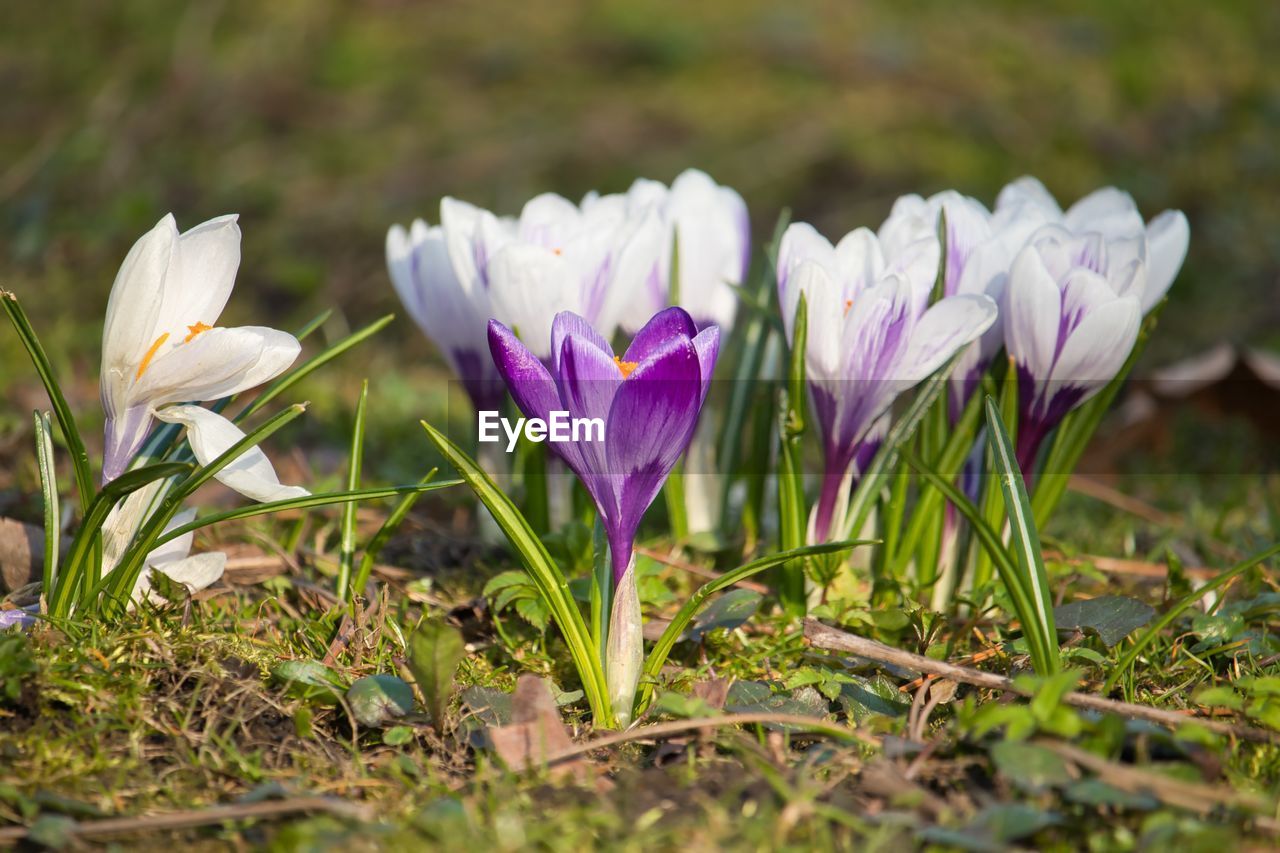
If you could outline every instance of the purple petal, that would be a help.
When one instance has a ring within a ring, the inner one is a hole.
[[[607,427],[614,399],[623,381],[621,370],[612,357],[589,341],[575,335],[571,335],[564,340],[558,359],[561,369],[558,377],[560,401],[572,418],[598,418]],[[610,517],[616,515],[614,491],[606,475],[608,471],[605,442],[585,441],[576,444],[556,443],[550,445],[562,454],[592,496],[603,516]]]
[[[693,340],[693,345],[698,356],[702,386],[699,406],[704,403],[711,386],[711,381],[718,356],[718,351],[720,340],[720,331],[718,326],[710,325],[697,334]]]
[[[559,375],[561,368],[560,357],[565,339],[571,335],[585,339],[603,352],[611,359],[614,354],[612,348],[606,339],[584,318],[570,311],[561,311],[553,319],[551,330],[551,349],[552,369]]]
[[[145,405],[129,406],[119,417],[107,417],[105,424],[104,457],[102,478],[104,483],[110,482],[125,472],[144,443],[153,423],[149,408]]]
[[[662,348],[670,341],[676,338],[693,339],[697,333],[697,328],[689,314],[681,307],[669,307],[657,313],[638,331],[623,357],[623,361],[641,363]]]
[[[520,410],[528,417],[547,419],[551,411],[559,408],[560,403],[555,381],[540,360],[529,351],[508,328],[496,320],[490,320],[488,327],[489,346],[495,365],[505,381],[512,396]]]
[[[701,394],[701,372],[697,352],[690,341],[677,338],[638,367],[617,392],[606,430],[608,471],[615,484],[619,510],[616,517],[607,521],[616,578],[620,578],[630,557],[631,545],[643,514],[656,496],[671,469],[690,441],[699,410]]]

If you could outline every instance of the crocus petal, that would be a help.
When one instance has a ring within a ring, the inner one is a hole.
[[[124,472],[143,445],[152,425],[150,407],[145,403],[127,407],[117,415],[108,414],[105,421],[103,481],[108,482],[119,476]]]
[[[157,334],[168,331],[175,336],[186,333],[186,327],[198,321],[208,326],[215,325],[231,294],[241,257],[241,235],[237,215],[231,214],[211,219],[186,231],[178,238],[177,251],[165,285],[165,295],[158,321]]]
[[[608,527],[614,556],[615,579],[620,577],[630,556],[631,544],[643,513],[653,501],[666,477],[687,445],[696,422],[701,394],[701,368],[696,350],[689,340],[681,338],[672,341],[667,348],[640,365],[617,391],[606,428],[608,474],[620,483],[617,516]]]
[[[180,405],[157,410],[156,417],[166,422],[181,424],[187,428],[187,438],[194,454],[201,465],[208,465],[245,437],[244,433],[229,420],[216,413],[198,406]],[[243,495],[257,501],[273,501],[305,496],[310,494],[305,488],[281,485],[272,464],[259,447],[248,449],[214,476],[217,480]]]
[[[788,292],[791,302],[790,313],[793,318],[802,292],[805,296],[807,309],[807,330],[806,363],[815,378],[832,377],[838,375],[840,358],[840,343],[846,318],[846,306],[843,299],[843,292],[824,267],[812,261],[805,261],[794,270]],[[788,327],[789,342],[794,330]]]
[[[795,307],[798,301],[795,297],[795,289],[792,285],[792,274],[804,261],[813,261],[829,270],[839,269],[834,248],[828,240],[809,224],[798,222],[788,226],[780,242],[776,272],[781,307],[788,337],[791,333]]]
[[[1046,270],[1036,249],[1028,245],[1018,256],[1013,265],[1006,295],[1007,307],[1004,317],[1005,342],[1011,356],[1020,364],[1024,365],[1033,377],[1046,377],[1051,370],[1056,352],[1061,311],[1061,293],[1058,286]]]
[[[608,360],[612,360],[614,353],[608,341],[582,317],[571,311],[563,311],[556,314],[551,327],[551,350],[552,370],[558,373],[560,369],[560,357],[566,339],[570,336],[575,336],[592,345],[606,356]],[[614,372],[617,373],[616,364]]]
[[[1124,364],[1137,338],[1141,315],[1139,302],[1133,297],[1122,297],[1101,306],[1097,306],[1084,317],[1067,339],[1049,378],[1050,387],[1054,390],[1070,386],[1093,390],[1110,381]]]
[[[610,354],[585,338],[570,334],[564,340],[560,357],[559,384],[560,399],[571,418],[600,419],[607,431],[611,409],[618,389],[624,382],[620,367]],[[563,457],[582,479],[604,514],[612,514],[612,493],[592,479],[592,475],[606,470],[605,448],[601,442],[583,442],[579,444],[558,443],[551,446],[557,449],[571,451]]]
[[[488,325],[488,339],[493,361],[518,407],[527,417],[548,420],[551,411],[559,409],[561,404],[556,382],[542,361],[533,354],[515,335],[511,330],[496,320],[491,320]]]
[[[637,333],[623,356],[623,361],[638,363],[645,361],[648,357],[660,349],[674,337],[683,337],[691,340],[698,334],[696,325],[690,315],[682,308],[673,306],[654,314],[651,318]]]
[[[1148,312],[1164,297],[1181,268],[1187,253],[1189,242],[1189,224],[1183,212],[1174,210],[1163,212],[1152,220],[1146,229],[1147,249],[1147,281],[1142,298],[1142,309],[1144,313]]]
[[[156,323],[164,297],[164,283],[178,235],[172,215],[167,215],[132,247],[118,272],[109,297],[103,331],[101,379],[101,398],[108,417],[119,415],[127,405],[127,393],[139,363],[155,338]]]
[[[710,388],[715,365],[717,361],[721,335],[719,327],[715,326],[709,326],[694,337],[693,344],[698,356],[702,384],[701,401],[705,402],[706,396]]]
[[[163,565],[177,562],[186,558],[190,553],[194,540],[194,531],[190,531],[163,544],[154,549],[148,554],[146,562],[151,565]],[[168,533],[193,521],[196,517],[197,513],[195,509],[186,509],[175,514],[166,525],[164,533]]]
[[[1004,187],[998,195],[996,206],[997,214],[1013,209],[1024,207],[1041,212],[1049,222],[1061,218],[1062,210],[1052,195],[1039,180],[1031,176],[1022,176]]]
[[[942,299],[923,314],[912,332],[910,343],[900,369],[900,377],[913,383],[922,380],[938,369],[959,350],[982,335],[996,321],[997,309],[994,301],[985,295],[965,294]]]
[[[150,402],[153,406],[182,401],[210,401],[241,392],[261,384],[284,372],[296,360],[301,346],[293,335],[265,327],[212,328],[173,348],[148,364],[131,393],[132,400]]]
[[[557,313],[567,310],[582,313],[581,298],[575,286],[576,278],[573,268],[563,256],[536,245],[511,243],[504,248],[491,260],[489,267],[490,286],[495,314],[518,330],[521,338],[538,357],[548,361],[551,356],[550,344],[552,322]]]

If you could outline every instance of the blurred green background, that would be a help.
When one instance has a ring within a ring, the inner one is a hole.
[[[637,175],[667,180],[695,165],[744,194],[762,240],[783,206],[832,235],[882,221],[897,194],[953,187],[991,203],[1000,186],[1023,173],[1036,174],[1065,202],[1108,182],[1130,190],[1148,217],[1170,206],[1185,210],[1193,226],[1190,255],[1147,361],[1153,365],[1225,339],[1280,344],[1280,63],[1280,4],[1269,2],[889,2],[787,3],[746,0],[501,3],[495,0],[202,2],[68,2],[0,4],[0,286],[19,292],[64,374],[79,377],[75,400],[93,418],[101,316],[115,271],[131,243],[168,210],[184,229],[218,213],[238,211],[244,232],[244,262],[225,322],[295,327],[327,306],[339,310],[329,334],[398,308],[383,266],[383,239],[389,223],[436,214],[439,197],[449,193],[508,213],[539,191],[623,190]],[[318,393],[334,395],[319,417],[340,417],[362,375],[371,375],[383,419],[421,416],[425,394],[444,394],[431,348],[407,321],[400,321]],[[12,334],[0,329],[0,378],[11,427],[39,403],[38,389]]]

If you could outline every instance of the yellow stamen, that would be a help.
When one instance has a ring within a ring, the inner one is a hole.
[[[156,339],[145,354],[136,372],[135,381],[140,380],[152,360],[157,353],[159,349],[169,337],[169,333],[166,332]]]
[[[184,339],[183,343],[189,342],[194,338],[203,332],[211,330],[212,327],[201,322],[198,320],[196,324],[187,326],[189,333]]]
[[[614,360],[618,367],[624,379],[628,377],[638,367],[639,362],[622,361],[621,357],[615,355]]]

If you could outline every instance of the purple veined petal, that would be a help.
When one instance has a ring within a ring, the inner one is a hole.
[[[1147,282],[1142,297],[1142,306],[1144,313],[1149,312],[1166,294],[1181,268],[1187,253],[1190,235],[1188,221],[1182,211],[1164,211],[1153,219],[1146,229],[1147,249]]]
[[[1110,381],[1123,365],[1136,341],[1140,324],[1140,305],[1135,297],[1123,297],[1094,304],[1073,327],[1065,341],[1049,379],[1052,386],[1074,385],[1091,391]]]
[[[919,320],[912,332],[911,339],[900,368],[901,378],[913,382],[922,380],[934,372],[963,347],[978,339],[996,320],[997,310],[995,302],[985,295],[966,294],[944,298],[928,309]]]
[[[560,401],[556,382],[545,366],[515,335],[511,330],[496,320],[491,320],[488,325],[488,337],[490,349],[495,366],[505,382],[517,406],[527,417],[548,420],[551,411],[559,409]]]
[[[599,419],[606,431],[606,442],[587,441],[576,444],[555,443],[550,446],[558,450],[572,449],[566,460],[583,481],[605,517],[616,516],[613,492],[607,481],[598,479],[607,472],[606,444],[610,413],[616,396],[624,381],[621,367],[608,352],[602,350],[588,339],[571,334],[564,338],[559,358],[560,368],[557,378],[560,402],[571,418]]]
[[[658,312],[638,331],[621,360],[640,364],[675,338],[691,340],[698,334],[696,326],[689,314],[682,308],[674,306]]]
[[[0,610],[0,631],[15,627],[22,629],[30,628],[38,619],[34,609],[16,608],[17,609]]]
[[[696,335],[693,340],[693,344],[698,356],[702,386],[699,404],[703,404],[710,389],[715,366],[717,361],[721,335],[719,327],[715,326],[708,326]]]
[[[115,479],[125,472],[145,441],[153,423],[149,406],[145,404],[130,405],[120,414],[114,417],[108,416],[105,423],[104,456],[102,478],[104,483]]]
[[[1058,286],[1045,268],[1035,247],[1029,245],[1020,253],[1013,266],[1006,294],[1007,309],[1004,313],[1004,336],[1008,351],[1018,364],[1025,366],[1031,376],[1041,380],[1049,376],[1057,351],[1061,309],[1061,293]]]
[[[637,368],[617,391],[606,429],[608,476],[614,481],[619,513],[609,524],[610,542],[613,553],[615,579],[620,577],[630,557],[631,545],[643,514],[657,494],[671,469],[690,441],[697,418],[701,396],[701,369],[696,349],[688,339],[677,339]]]
[[[570,336],[581,338],[583,343],[591,343],[611,360],[614,355],[612,347],[602,335],[582,317],[572,311],[561,311],[555,315],[551,325],[551,359],[553,372],[560,374],[562,367],[560,360],[565,341]]]

